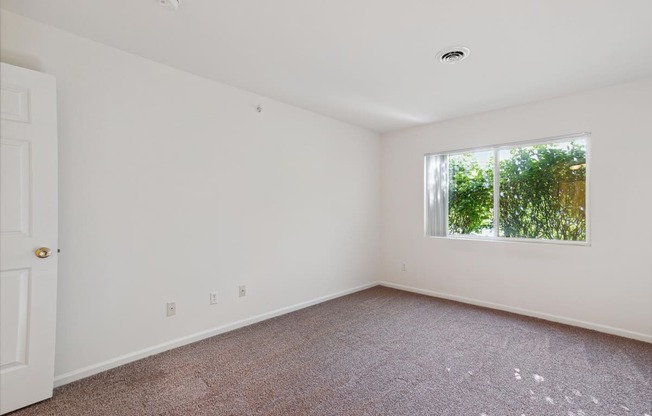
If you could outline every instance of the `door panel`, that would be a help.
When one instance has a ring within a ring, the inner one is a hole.
[[[0,413],[5,413],[41,400],[51,397],[53,387],[57,273],[57,150],[55,82],[52,76],[1,63],[0,80],[0,239]],[[51,255],[40,258],[34,252],[40,247],[48,247],[53,250]]]
[[[29,236],[30,204],[30,167],[29,142],[25,140],[12,140],[2,138],[0,142],[0,154],[2,170],[0,177],[0,187],[2,194],[0,210],[0,235]]]
[[[22,122],[29,122],[29,89],[11,85],[8,83],[4,83],[0,95],[0,117],[5,120],[10,120]]]
[[[0,272],[0,287],[2,323],[0,338],[1,347],[0,354],[0,370],[6,370],[27,365],[27,329],[29,305],[29,269],[20,269]]]

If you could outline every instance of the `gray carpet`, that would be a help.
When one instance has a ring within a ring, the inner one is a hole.
[[[17,412],[14,416],[43,415],[451,415],[543,415],[583,416],[594,415],[652,416],[652,345],[631,340],[534,319],[380,287],[370,289],[141,360],[56,389],[54,398]]]

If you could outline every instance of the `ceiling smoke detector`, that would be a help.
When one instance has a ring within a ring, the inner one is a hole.
[[[180,5],[182,0],[158,0],[159,4],[163,7],[167,8],[171,10],[176,10]]]
[[[470,55],[470,51],[468,48],[460,46],[456,46],[454,47],[450,47],[440,51],[437,56],[440,62],[444,63],[453,64],[461,61],[466,58]]]

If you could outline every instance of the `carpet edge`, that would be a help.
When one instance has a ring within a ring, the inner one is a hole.
[[[369,283],[292,305],[284,307],[202,331],[168,341],[130,353],[126,354],[59,375],[54,377],[54,388],[59,387],[90,376],[163,352],[186,345],[230,331],[315,305],[327,301],[368,289],[379,285],[378,280]]]
[[[378,285],[386,287],[429,296],[439,298],[451,300],[459,302],[517,314],[536,318],[591,330],[612,335],[620,336],[645,342],[652,343],[652,334],[647,334],[604,325],[546,313],[485,301],[418,288],[406,285],[385,281],[379,281]]]

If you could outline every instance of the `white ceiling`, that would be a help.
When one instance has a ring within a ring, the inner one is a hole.
[[[159,6],[157,0],[2,0],[2,8],[147,58],[380,132],[422,124],[603,86],[652,75],[652,0],[227,0],[185,0],[175,13]],[[454,65],[443,65],[434,58],[439,49],[459,44],[471,48],[470,58]]]

